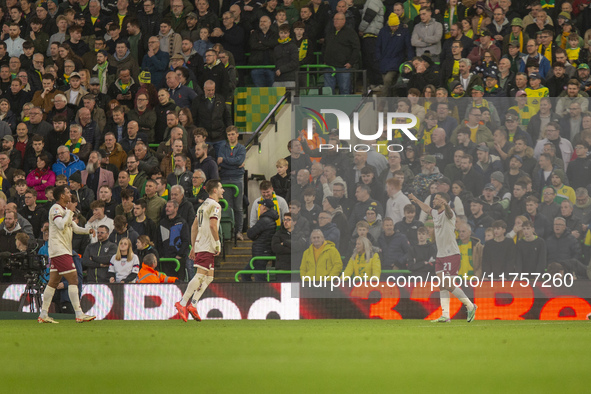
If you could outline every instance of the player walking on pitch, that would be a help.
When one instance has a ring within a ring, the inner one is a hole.
[[[205,185],[205,189],[209,196],[198,209],[191,230],[191,243],[193,246],[189,257],[194,260],[194,265],[197,269],[197,273],[187,286],[186,291],[181,300],[174,304],[181,318],[187,322],[189,312],[196,321],[202,321],[197,311],[197,304],[200,298],[206,289],[213,280],[214,276],[214,257],[220,254],[221,246],[218,229],[221,213],[221,207],[219,203],[220,198],[223,196],[224,190],[219,180],[209,180]],[[192,299],[191,303],[188,302]]]
[[[435,232],[435,238],[437,249],[436,263],[435,267],[436,273],[440,279],[440,300],[442,311],[442,316],[432,322],[445,323],[450,322],[450,292],[460,300],[467,308],[467,322],[473,322],[477,306],[471,302],[462,289],[453,286],[452,281],[452,277],[457,275],[461,264],[461,254],[455,236],[455,231],[456,215],[449,206],[449,195],[446,193],[436,193],[433,199],[434,210],[411,193],[409,196],[410,200],[416,203],[425,213],[429,214],[433,217]]]
[[[80,306],[80,300],[78,290],[78,276],[72,256],[72,243],[73,233],[80,234],[94,234],[94,230],[80,227],[72,220],[74,214],[75,206],[71,201],[71,194],[68,186],[59,186],[54,189],[54,198],[58,202],[51,207],[49,218],[49,228],[48,251],[50,262],[50,273],[49,280],[43,294],[42,309],[38,318],[38,323],[59,323],[52,318],[48,316],[48,311],[56,289],[62,278],[65,277],[68,282],[68,294],[76,315],[76,323],[93,321],[96,317],[84,314]]]

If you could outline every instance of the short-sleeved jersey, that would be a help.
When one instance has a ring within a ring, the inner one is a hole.
[[[434,222],[435,238],[437,249],[437,258],[444,257],[460,254],[460,251],[455,236],[455,231],[456,215],[452,210],[453,217],[449,220],[443,210],[440,214],[435,208],[431,212]]]
[[[218,227],[221,216],[221,208],[220,204],[211,198],[207,198],[199,208],[196,214],[196,220],[198,220],[198,233],[196,238],[194,247],[195,253],[203,252],[216,253],[215,248],[216,243],[209,224],[211,218],[215,218],[218,222]]]
[[[72,220],[73,212],[56,203],[51,207],[49,217],[49,227],[48,250],[49,259],[50,258],[62,255],[72,255],[73,224]],[[54,221],[61,218],[65,222],[63,230],[60,229]]]
[[[140,269],[140,262],[138,256],[134,254],[130,262],[125,256],[120,260],[116,260],[116,255],[112,256],[109,265],[108,272],[115,273],[116,278],[116,282],[120,282],[124,280],[132,273],[138,274]]]

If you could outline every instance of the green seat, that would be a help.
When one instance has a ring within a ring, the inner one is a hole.
[[[322,87],[322,93],[320,94],[325,95],[332,95],[333,93],[332,88],[328,87]]]
[[[234,215],[232,209],[227,209],[222,211],[222,214],[220,222],[220,227],[223,232],[223,239],[231,241],[234,234]]]

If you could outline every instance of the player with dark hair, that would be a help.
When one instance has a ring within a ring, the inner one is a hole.
[[[72,220],[77,206],[70,200],[72,196],[69,189],[66,185],[54,187],[53,194],[56,203],[51,207],[49,217],[49,228],[48,251],[50,262],[50,276],[43,295],[42,309],[38,318],[38,323],[58,323],[47,314],[56,289],[63,276],[68,282],[68,294],[76,315],[76,323],[93,321],[96,317],[84,314],[80,306],[80,300],[78,292],[78,274],[72,256],[72,243],[73,233],[94,235],[94,230],[80,227]]]
[[[470,322],[474,319],[477,306],[471,302],[462,289],[453,286],[452,281],[452,277],[457,275],[461,265],[461,254],[456,240],[455,233],[456,215],[449,206],[449,195],[446,193],[436,193],[433,198],[434,210],[411,193],[409,196],[410,200],[417,204],[425,213],[430,214],[433,218],[437,251],[435,270],[440,280],[440,299],[442,311],[442,316],[432,322],[446,323],[450,321],[450,312],[449,307],[450,303],[449,294],[450,293],[457,297],[467,308],[467,321]]]
[[[181,318],[186,322],[189,312],[196,321],[202,321],[197,311],[197,303],[209,284],[213,282],[214,276],[214,257],[220,254],[221,250],[221,244],[219,236],[219,223],[221,216],[221,207],[218,200],[223,197],[224,190],[219,180],[208,180],[205,185],[205,189],[209,196],[198,209],[191,230],[191,244],[193,247],[190,253],[189,257],[194,260],[194,266],[198,269],[195,275],[189,283],[181,301],[174,304]]]

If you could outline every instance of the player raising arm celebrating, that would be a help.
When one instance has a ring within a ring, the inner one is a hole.
[[[42,309],[38,319],[38,323],[58,323],[52,318],[48,316],[48,310],[57,287],[63,276],[68,282],[68,294],[76,315],[76,322],[80,323],[94,320],[96,316],[89,316],[82,312],[78,290],[78,276],[72,256],[72,244],[73,232],[79,234],[94,234],[94,230],[80,227],[73,221],[75,206],[71,201],[71,194],[69,188],[65,185],[55,187],[53,194],[57,203],[52,206],[49,215],[49,228],[48,251],[50,262],[50,276],[43,295]]]
[[[214,257],[220,254],[221,246],[219,235],[219,222],[221,215],[221,207],[218,200],[223,196],[224,190],[219,180],[209,180],[205,185],[205,189],[209,196],[198,209],[191,230],[191,243],[193,247],[190,253],[189,257],[195,260],[194,265],[197,269],[197,273],[189,283],[181,301],[174,304],[181,318],[186,322],[188,318],[188,312],[192,315],[195,320],[202,321],[197,311],[197,304],[200,298],[208,286],[213,281],[214,275]]]
[[[461,289],[452,285],[452,277],[458,275],[461,262],[461,254],[455,236],[455,227],[456,217],[454,212],[449,206],[449,195],[446,193],[436,193],[433,199],[434,210],[411,193],[408,198],[417,204],[426,213],[433,217],[437,250],[436,263],[435,270],[440,279],[440,300],[442,311],[442,316],[432,322],[450,323],[449,296],[450,292],[460,300],[467,308],[467,321],[471,322],[474,318],[477,306],[470,301]]]

